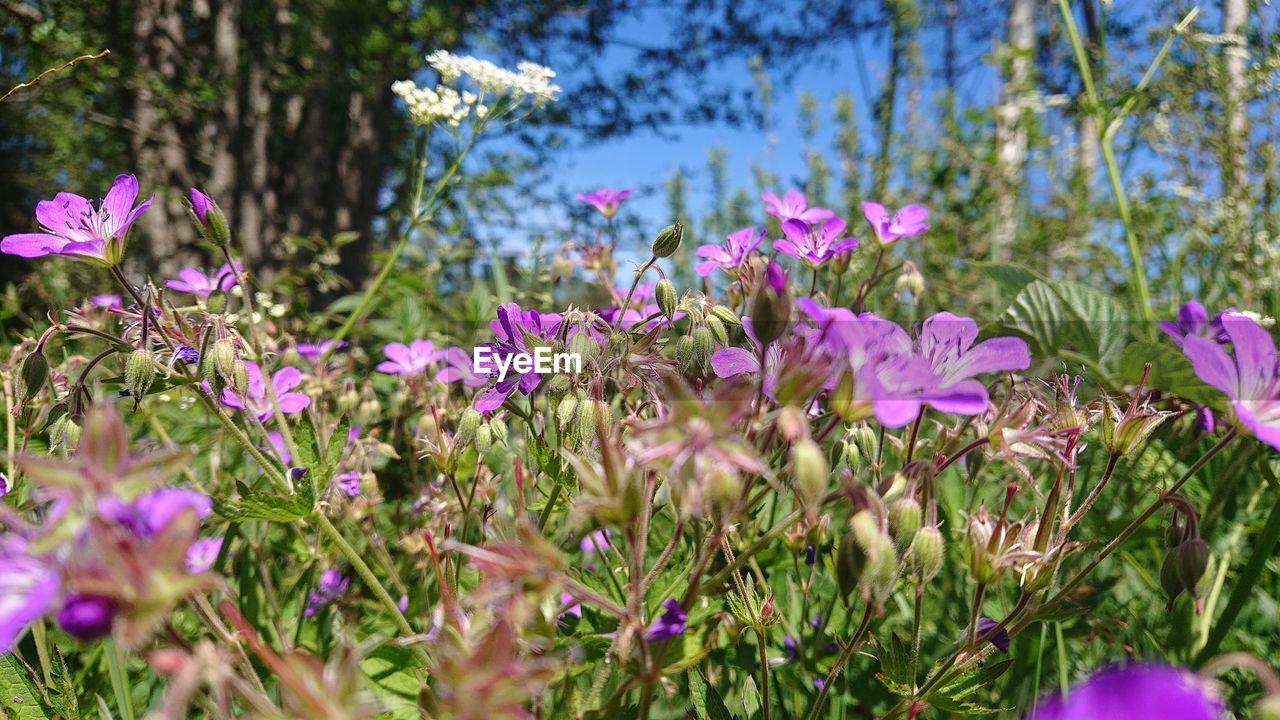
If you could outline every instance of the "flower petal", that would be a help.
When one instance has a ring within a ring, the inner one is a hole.
[[[122,174],[117,176],[111,188],[101,202],[99,213],[103,237],[107,239],[118,237],[125,231],[131,221],[133,206],[138,194],[138,181],[134,175]]]
[[[60,236],[44,233],[23,233],[6,236],[0,243],[0,252],[27,258],[34,258],[56,253],[69,242]]]
[[[710,358],[710,364],[717,377],[723,378],[732,377],[740,374],[758,372],[760,367],[759,358],[753,353],[743,348],[731,347],[725,347],[714,352]]]

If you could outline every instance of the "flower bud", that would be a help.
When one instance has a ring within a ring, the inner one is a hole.
[[[811,440],[804,440],[794,444],[790,452],[790,458],[795,481],[795,490],[800,501],[812,517],[815,515],[829,484],[830,472],[826,458],[821,448]]]
[[[1197,585],[1208,567],[1210,554],[1208,544],[1199,537],[1186,540],[1175,551],[1177,559],[1177,577],[1189,594],[1197,597]]]
[[[140,402],[149,389],[153,382],[156,374],[154,354],[150,351],[145,349],[137,349],[127,358],[124,378],[126,387],[135,399],[135,404]]]
[[[61,447],[69,452],[77,449],[80,436],[80,426],[71,416],[69,412],[61,416],[51,425],[49,433],[51,448]]]
[[[1183,591],[1184,587],[1178,575],[1177,552],[1169,552],[1165,557],[1160,570],[1160,584],[1168,599],[1168,608],[1172,609],[1174,602]]]
[[[557,408],[557,419],[559,428],[563,430],[567,426],[575,419],[578,406],[578,397],[572,393],[567,393],[561,400]]]
[[[24,408],[42,390],[49,375],[49,369],[47,360],[41,349],[37,348],[29,354],[24,360],[17,378],[16,394],[18,399],[17,408]]]
[[[908,261],[903,264],[902,272],[895,282],[895,289],[898,293],[907,292],[918,298],[924,290],[925,280],[923,276],[919,271],[914,264]]]
[[[944,554],[944,539],[937,527],[928,526],[921,529],[912,541],[910,549],[912,566],[921,583],[927,583],[936,576],[942,565]]]
[[[476,428],[474,441],[477,451],[482,456],[487,453],[493,444],[493,436],[491,427],[488,423],[483,423]]]
[[[717,305],[712,308],[712,315],[718,318],[727,325],[731,325],[736,327],[741,325],[741,321],[735,313],[728,307],[721,305]]]
[[[686,372],[691,372],[697,364],[696,351],[694,344],[693,338],[687,335],[683,335],[676,342],[675,354],[682,370]]]
[[[683,227],[679,221],[663,229],[657,236],[652,245],[652,253],[655,258],[665,258],[674,254],[679,247],[682,239]]]
[[[455,438],[456,444],[460,446],[470,444],[475,437],[478,429],[483,421],[482,415],[472,407],[468,407],[463,411]]]
[[[216,390],[229,385],[235,392],[243,394],[248,385],[247,371],[233,341],[228,338],[216,340],[204,359],[203,369],[206,381]]]
[[[738,473],[726,467],[718,466],[712,470],[707,485],[707,499],[714,510],[724,513],[731,512],[738,502],[742,491],[742,482]]]
[[[207,241],[221,247],[228,245],[230,238],[229,228],[224,214],[214,201],[206,194],[195,188],[191,188],[189,196],[190,212],[203,238]]]
[[[707,326],[703,325],[694,329],[692,335],[696,361],[698,365],[705,367],[708,363],[710,357],[717,348],[714,337],[711,330]]]
[[[678,301],[675,290],[671,282],[665,277],[659,280],[655,288],[655,296],[657,305],[664,316],[669,320],[673,320]]]
[[[1003,574],[1005,568],[996,564],[993,554],[989,548],[995,528],[991,518],[985,509],[981,509],[969,518],[964,540],[964,557],[969,570],[976,582],[989,585],[997,581]]]
[[[597,426],[599,415],[599,408],[596,401],[587,397],[583,397],[578,404],[578,434],[581,444],[588,447],[598,435]]]
[[[706,318],[705,323],[710,330],[719,347],[727,345],[729,341],[727,330],[722,322],[716,316],[712,315]]]
[[[881,608],[891,593],[896,583],[898,574],[898,564],[893,542],[881,535],[877,542],[867,549],[868,563],[862,578],[862,584],[865,595],[875,607]]]
[[[64,603],[57,615],[57,620],[61,628],[78,640],[87,641],[103,637],[110,633],[116,610],[116,604],[111,598],[95,595],[72,595]]]
[[[494,442],[507,446],[508,445],[509,433],[506,423],[499,418],[493,418],[488,424],[492,433]]]
[[[922,511],[919,502],[913,497],[907,496],[895,500],[889,507],[888,516],[890,533],[899,552],[905,551],[911,544],[922,524]]]
[[[765,271],[762,281],[758,283],[752,303],[752,318],[753,328],[762,348],[767,346],[785,334],[791,320],[791,300],[787,285],[787,278],[780,265],[771,261]]]
[[[584,332],[579,332],[574,334],[568,343],[568,351],[581,357],[584,362],[591,362],[597,359],[600,354],[600,347],[598,342]]]
[[[1140,446],[1147,437],[1170,417],[1172,413],[1130,408],[1130,412],[1122,414],[1111,402],[1108,397],[1102,415],[1102,425],[1103,445],[1108,451],[1122,456],[1130,454]]]
[[[846,600],[853,591],[858,586],[867,563],[867,554],[858,541],[852,531],[846,531],[842,537],[836,557],[836,575],[837,585],[842,598]]]

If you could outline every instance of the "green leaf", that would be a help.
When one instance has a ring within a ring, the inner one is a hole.
[[[330,436],[319,471],[319,475],[316,483],[317,487],[327,487],[332,480],[343,458],[347,444],[350,431],[350,420],[344,416],[339,422]]]
[[[1131,383],[1136,383],[1141,376],[1145,363],[1150,362],[1151,368],[1148,378],[1148,386],[1197,403],[1217,408],[1223,407],[1223,394],[1199,379],[1187,357],[1170,342],[1140,340],[1129,344],[1123,351],[1118,370],[1120,378]]]
[[[915,684],[912,675],[912,654],[910,645],[898,634],[890,634],[887,643],[882,643],[877,637],[876,646],[878,650],[877,655],[881,665],[882,682],[896,693],[895,686],[907,688],[908,695]]]
[[[313,472],[321,466],[321,459],[319,453],[318,441],[315,429],[310,419],[304,416],[292,433],[298,456],[292,459],[297,466],[306,468]]]
[[[970,264],[997,284],[1002,292],[1007,296],[1015,295],[1028,285],[1038,280],[1045,280],[1044,276],[1026,266],[1015,263],[974,262]]]
[[[1033,345],[1032,350],[1036,356],[1071,363],[1081,363],[1104,371],[1114,369],[1128,335],[1128,314],[1124,306],[1108,295],[1080,283],[1036,280],[1022,289],[1000,318],[1000,323],[1009,330],[1023,336]]]
[[[13,720],[48,720],[51,716],[45,706],[45,700],[27,669],[11,654],[0,656],[0,714]]]
[[[1005,713],[1008,709],[991,708],[971,702],[949,698],[944,696],[934,696],[930,698],[929,703],[932,707],[949,712],[962,715],[978,715]]]
[[[956,679],[939,690],[939,694],[954,700],[961,700],[971,695],[982,688],[987,687],[1006,672],[1014,663],[1013,659],[1008,659],[985,666],[980,669],[966,672]]]
[[[378,697],[385,711],[378,717],[397,718],[419,718],[418,703],[420,684],[411,668],[418,667],[418,661],[413,651],[408,648],[391,645],[383,645],[375,649],[360,661],[359,666],[369,685]]]
[[[733,716],[729,712],[721,696],[715,688],[707,684],[700,672],[694,668],[688,670],[689,692],[695,714],[698,720],[732,720]]]
[[[312,505],[304,495],[280,496],[254,491],[242,492],[238,502],[213,499],[214,510],[223,518],[236,522],[251,519],[258,519],[279,522],[292,522],[308,515],[312,510]]]

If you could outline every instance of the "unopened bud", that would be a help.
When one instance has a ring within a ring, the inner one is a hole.
[[[712,308],[712,315],[720,319],[723,323],[737,327],[741,325],[741,319],[729,308],[722,305],[717,305]]]
[[[910,551],[914,571],[922,583],[926,583],[933,579],[939,571],[942,565],[944,553],[944,539],[937,527],[928,526],[921,529],[916,535],[911,544]]]
[[[493,437],[491,425],[483,423],[476,429],[475,436],[475,445],[479,454],[482,455],[486,454],[493,444]]]
[[[1168,607],[1172,608],[1174,602],[1183,591],[1184,587],[1178,575],[1177,551],[1173,551],[1166,554],[1160,570],[1160,584],[1168,600]]]
[[[478,429],[483,421],[482,415],[472,407],[469,407],[463,411],[455,438],[456,443],[460,446],[470,444],[475,437]]]
[[[665,277],[659,280],[655,288],[655,298],[659,309],[668,320],[673,320],[677,305],[678,299],[674,288],[671,282]]]
[[[597,425],[599,414],[599,408],[595,399],[583,398],[578,404],[578,434],[580,441],[584,446],[588,446],[598,436]]]
[[[683,227],[679,221],[663,229],[657,236],[652,245],[652,255],[657,258],[665,258],[674,254],[679,247],[682,239]]]
[[[557,409],[557,417],[559,428],[563,429],[571,423],[575,419],[578,406],[578,397],[572,393],[567,393],[561,400]]]
[[[711,354],[715,351],[716,347],[715,340],[711,330],[704,325],[694,329],[692,333],[696,362],[700,365],[705,367],[709,361]]]
[[[509,433],[506,423],[499,418],[494,418],[488,423],[492,434],[494,442],[506,446],[508,445]]]
[[[44,386],[49,374],[48,362],[42,350],[36,349],[24,358],[17,380],[17,386],[18,408],[23,408],[39,393]]]
[[[729,340],[727,330],[722,322],[716,316],[712,315],[707,317],[705,321],[706,325],[710,330],[717,343],[718,346],[722,347],[728,344]]]
[[[1177,558],[1177,575],[1184,588],[1194,596],[1197,595],[1197,584],[1204,575],[1209,563],[1209,548],[1207,543],[1199,538],[1191,538],[1180,545],[1175,551]]]
[[[837,586],[842,598],[846,600],[858,585],[865,570],[867,562],[867,554],[858,541],[852,531],[846,531],[842,537],[836,557],[836,574]]]
[[[127,358],[124,377],[126,387],[135,399],[135,404],[140,402],[149,389],[153,382],[156,374],[155,360],[152,352],[146,349],[137,349]]]
[[[878,542],[868,549],[868,563],[862,579],[863,588],[870,602],[877,608],[881,608],[891,593],[896,583],[898,574],[898,564],[893,542],[882,535]]]
[[[686,372],[690,372],[695,369],[697,362],[697,354],[693,339],[690,335],[683,335],[677,340],[676,345],[675,354],[682,370]]]
[[[597,341],[584,332],[578,332],[573,335],[568,344],[568,351],[581,357],[584,362],[591,362],[597,359],[600,354],[600,347]]]
[[[912,542],[922,524],[922,511],[919,502],[913,497],[908,496],[897,499],[889,507],[888,516],[890,532],[899,551],[905,551]]]
[[[209,196],[197,189],[192,188],[189,195],[190,209],[191,214],[197,225],[203,238],[207,241],[219,246],[225,246],[229,243],[230,235],[226,218],[222,211]]]
[[[805,440],[796,443],[789,452],[795,481],[795,489],[802,505],[809,511],[810,515],[814,515],[829,484],[830,472],[826,458],[821,448],[811,440]]]

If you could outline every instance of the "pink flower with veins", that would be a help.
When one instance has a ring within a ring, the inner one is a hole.
[[[874,202],[863,202],[862,207],[866,218],[876,235],[881,245],[887,245],[900,238],[918,235],[928,229],[929,225],[925,222],[928,212],[924,206],[917,204],[911,204],[903,207],[891,216],[885,206]]]
[[[134,207],[139,188],[136,176],[123,174],[118,176],[96,210],[88,199],[72,193],[60,192],[51,200],[40,201],[36,207],[35,214],[43,232],[12,234],[0,240],[0,252],[30,258],[48,255],[62,255],[108,267],[118,265],[123,258],[126,236],[136,218],[152,204],[154,196]]]
[[[378,364],[377,371],[385,373],[411,376],[419,374],[444,357],[445,352],[437,349],[432,341],[424,339],[416,339],[407,344],[396,342],[386,345],[383,349],[384,355],[389,359]]]
[[[255,362],[245,362],[249,381],[248,389],[243,400],[230,388],[225,388],[221,396],[221,402],[228,407],[245,410],[252,412],[259,422],[264,422],[274,415],[275,409],[268,394],[261,368]],[[279,405],[280,411],[286,414],[295,414],[307,408],[310,404],[310,398],[306,394],[292,391],[301,383],[302,373],[295,367],[283,367],[271,376],[271,386]]]
[[[633,190],[629,188],[620,189],[606,188],[601,188],[589,193],[579,193],[575,195],[576,199],[592,206],[606,218],[612,218],[618,211],[622,202],[632,194]]]
[[[826,220],[836,215],[833,211],[825,208],[808,207],[806,197],[797,190],[792,189],[787,191],[781,199],[771,192],[762,192],[761,197],[765,204],[765,209],[767,213],[777,218],[782,222],[793,219],[802,221],[811,224]]]

